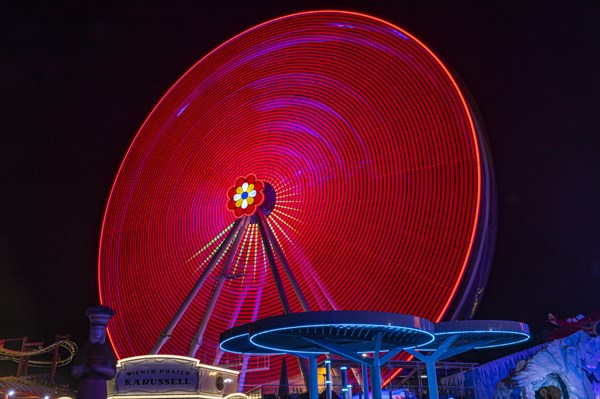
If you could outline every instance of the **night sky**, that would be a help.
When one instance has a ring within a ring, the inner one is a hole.
[[[98,302],[96,271],[97,252],[104,209],[118,167],[142,122],[169,87],[201,57],[229,38],[261,22],[293,12],[333,8],[367,13],[399,25],[425,42],[462,78],[478,105],[487,130],[497,182],[499,218],[496,252],[490,279],[477,318],[526,321],[532,329],[534,343],[543,342],[548,311],[566,317],[599,309],[600,261],[600,130],[595,122],[600,114],[600,3],[594,1],[527,3],[499,6],[453,2],[370,2],[282,1],[271,4],[248,2],[170,2],[160,6],[109,1],[95,7],[78,2],[41,6],[5,5],[0,8],[2,103],[2,182],[0,237],[0,339],[28,336],[33,340],[52,341],[55,333],[68,333],[81,345],[86,339],[88,324],[83,311]]]

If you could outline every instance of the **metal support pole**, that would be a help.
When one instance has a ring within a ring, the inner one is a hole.
[[[284,255],[282,250],[274,236],[266,220],[266,218],[262,210],[259,208],[258,212],[258,216],[268,236],[268,240],[271,242],[274,249],[280,261],[282,267],[298,299],[304,311],[307,312],[311,311],[310,307],[299,286]]]
[[[20,356],[19,359],[17,374],[17,378],[18,378],[24,375],[27,375],[27,368],[26,364],[28,361],[28,356]],[[22,352],[26,352],[28,347],[27,342],[28,344],[28,337],[24,336],[22,340],[21,351]]]
[[[326,393],[326,399],[332,399],[332,383],[331,364],[331,360],[325,360],[326,376],[325,375]]]
[[[363,387],[364,397],[365,399],[369,399],[369,395],[368,370],[368,366],[363,364],[362,367],[362,373]]]
[[[347,368],[346,366],[342,366],[341,368],[340,366],[340,371],[342,379],[342,398],[345,399],[349,399],[348,396],[348,389],[347,384],[348,386],[347,373]]]
[[[371,381],[372,399],[382,399],[381,380],[381,376],[380,365],[378,360],[373,362],[375,363],[371,368]]]
[[[214,290],[211,298],[204,313],[202,320],[194,337],[191,341],[188,354],[189,357],[195,357],[196,354],[203,341],[203,336],[208,325],[209,320],[212,315],[221,291],[227,278],[232,263],[235,258],[238,249],[241,243],[242,238],[251,218],[245,217],[228,254],[220,276],[218,278],[217,284]]]
[[[59,350],[60,346],[59,342],[65,340],[69,338],[69,335],[56,335],[51,368],[50,373],[50,383],[53,384],[55,383],[55,380],[57,365],[59,358]]]
[[[279,272],[277,268],[276,263],[268,236],[266,231],[266,227],[260,217],[255,218],[259,227],[264,248],[267,255],[268,261],[270,266],[271,272],[275,281],[280,301],[282,305],[284,314],[288,314],[291,313],[290,307],[285,292]]]
[[[150,354],[157,354],[165,343],[170,339],[173,331],[196,296],[209,275],[218,263],[231,242],[242,226],[241,219],[237,219],[234,223],[234,225],[229,233],[219,247],[217,251],[209,264],[205,269],[169,324],[161,333],[158,340],[150,352]]]
[[[318,399],[318,384],[317,361],[317,356],[312,355],[308,357],[309,363],[309,399]]]
[[[59,346],[58,344],[54,346],[52,358],[52,362],[50,372],[49,381],[50,379],[50,384],[54,384],[55,383],[55,379],[57,366],[59,351]],[[57,334],[55,342],[59,342],[59,339]]]
[[[275,281],[280,301],[281,302],[284,314],[290,314],[291,310],[277,266],[273,252],[273,248],[275,248],[283,268],[298,298],[301,305],[305,311],[310,311],[307,302],[299,288],[299,287],[279,246],[274,237],[263,213],[260,207],[254,220],[258,223],[262,241],[268,260],[271,272]],[[304,359],[298,357],[298,362],[305,385],[309,390],[310,380],[306,363]]]
[[[309,377],[310,379],[309,372],[309,362],[304,358],[300,356],[296,356],[297,360],[300,370],[303,381],[306,389],[309,390],[309,384],[310,386]]]
[[[427,375],[429,394],[429,399],[439,399],[438,385],[437,381],[436,362],[434,358],[430,357],[426,357],[425,360]]]
[[[372,399],[382,399],[382,392],[381,388],[382,384],[381,377],[381,371],[380,352],[382,339],[383,335],[382,332],[378,332],[375,341],[375,345],[373,355],[373,364],[371,368],[371,381]]]
[[[262,241],[268,260],[269,266],[275,282],[279,297],[283,310],[283,314],[287,314],[291,313],[291,310],[276,263],[275,259],[267,232],[268,228],[265,221],[260,217],[262,214],[259,209],[259,216],[255,218],[259,228]],[[297,356],[300,369],[306,387],[310,392],[310,376],[307,374],[311,371],[307,369],[305,360]]]
[[[23,354],[19,357],[18,376],[28,376],[28,370],[30,358],[29,354],[28,356],[23,353],[29,352],[29,348],[42,348],[45,342],[29,342],[27,337],[23,337],[23,340],[21,350]]]

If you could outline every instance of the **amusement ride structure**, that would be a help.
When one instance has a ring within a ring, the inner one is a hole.
[[[367,399],[370,379],[373,399],[382,399],[381,367],[404,350],[425,363],[427,370],[429,393],[431,399],[439,399],[436,370],[436,362],[473,349],[482,349],[499,346],[512,345],[529,340],[529,329],[527,324],[509,321],[473,320],[433,323],[425,319],[408,315],[382,312],[331,311],[327,312],[309,312],[270,317],[222,332],[220,347],[227,351],[244,354],[265,353],[292,354],[308,360],[310,365],[308,369],[308,386],[310,399],[319,398],[317,379],[317,358],[321,355],[335,355],[362,365],[361,378],[357,378]],[[325,360],[326,399],[332,399],[332,378],[331,361]],[[346,391],[344,399],[350,399],[346,371],[340,368],[342,379],[342,395]]]
[[[110,339],[119,358],[148,353],[186,354],[216,365],[225,363],[219,342],[221,332],[267,317],[313,311],[371,311],[401,313],[436,322],[473,317],[488,278],[495,235],[494,181],[489,158],[473,105],[456,77],[424,43],[395,25],[363,14],[335,11],[299,13],[267,22],[237,35],[204,57],[171,87],[141,127],[123,161],[110,194],[103,225],[99,256],[100,302],[118,310],[109,328]],[[278,379],[277,361],[271,369],[244,375],[250,354],[243,352],[241,385],[250,386]],[[299,370],[289,361],[291,374]],[[273,352],[263,348],[252,353]]]
[[[28,337],[16,339],[0,339],[0,360],[11,361],[19,364],[15,377],[0,377],[0,397],[7,399],[11,397],[20,398],[53,398],[70,394],[67,387],[56,385],[55,380],[57,368],[70,364],[78,351],[78,346],[65,335],[57,335],[54,343],[47,345],[40,341],[29,341]],[[29,367],[42,368],[49,368],[48,380],[41,381],[38,374],[29,375]],[[6,347],[7,343],[13,344],[20,341],[20,349]]]
[[[50,367],[50,382],[54,383],[55,376],[57,367],[65,366],[72,361],[78,350],[77,344],[69,340],[69,337],[64,335],[57,335],[55,342],[49,345],[44,346],[44,342],[32,342],[28,341],[28,337],[24,337],[15,341],[21,341],[21,350],[10,349],[5,347],[6,339],[0,339],[0,360],[6,360],[18,363],[17,377],[19,377],[27,375],[29,367]],[[30,359],[32,357],[43,356],[51,353],[51,360]]]

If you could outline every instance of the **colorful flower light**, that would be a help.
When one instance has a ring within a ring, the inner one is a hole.
[[[236,181],[235,185],[228,190],[228,194],[229,200],[227,204],[227,208],[232,211],[237,218],[244,216],[249,216],[255,213],[257,206],[261,205],[264,199],[264,196],[262,192],[264,185],[262,181],[258,180],[254,174],[251,174],[246,177],[239,177]]]

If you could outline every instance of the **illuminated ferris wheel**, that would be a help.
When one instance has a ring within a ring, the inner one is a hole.
[[[267,22],[235,36],[203,58],[172,86],[145,121],[127,153],[116,178],[106,209],[99,252],[99,278],[101,302],[118,310],[108,333],[119,357],[148,353],[201,354],[203,360],[219,364],[223,355],[218,346],[220,332],[271,315],[311,310],[375,310],[410,314],[436,321],[473,316],[488,275],[495,232],[492,172],[482,136],[471,105],[456,78],[431,50],[409,33],[385,21],[360,14],[336,11],[299,13]],[[276,367],[245,377],[257,382],[276,379],[280,370]]]

